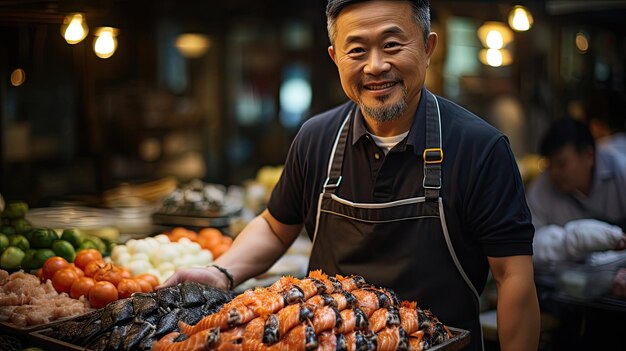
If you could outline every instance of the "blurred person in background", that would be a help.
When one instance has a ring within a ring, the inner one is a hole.
[[[437,42],[437,34],[430,32],[430,6],[428,0],[329,0],[326,11],[331,45],[327,51],[337,67],[344,91],[351,101],[312,118],[304,124],[293,142],[281,177],[273,191],[266,210],[252,221],[237,237],[230,249],[216,260],[218,267],[189,269],[176,272],[163,286],[169,286],[185,280],[195,280],[226,288],[264,272],[287,250],[304,227],[313,243],[309,269],[320,269],[330,275],[362,275],[368,283],[392,289],[404,300],[412,300],[430,309],[443,323],[471,331],[469,350],[483,350],[479,314],[479,295],[483,291],[490,269],[496,282],[498,295],[497,310],[499,340],[503,350],[537,350],[539,335],[539,310],[533,278],[532,253],[533,228],[524,195],[523,185],[507,138],[480,118],[452,102],[436,96],[424,87],[426,71]]]
[[[625,249],[626,243],[623,228],[626,224],[626,165],[613,153],[600,149],[596,149],[594,140],[588,128],[583,122],[570,118],[562,118],[554,122],[543,137],[539,151],[548,161],[547,169],[530,184],[527,194],[527,198],[536,230],[534,241],[534,263],[539,266],[551,265],[567,261],[575,261],[585,259],[588,254],[598,251]]]
[[[598,150],[605,150],[613,153],[618,157],[622,158],[626,163],[626,98],[625,93],[611,90],[605,91],[596,91],[589,100],[585,108],[590,130],[596,142]]]
[[[565,304],[558,300],[559,294],[575,291],[578,298],[591,299],[611,290],[611,272],[592,271],[594,266],[604,270],[609,265],[611,271],[617,270],[621,264],[626,262],[626,238],[624,231],[626,220],[626,165],[614,153],[601,149],[596,149],[594,140],[586,124],[572,118],[562,118],[553,122],[542,138],[540,152],[548,161],[547,169],[529,185],[527,198],[536,230],[533,245],[537,288],[542,313],[552,314],[560,321],[553,342],[563,349],[603,349],[604,345],[615,345],[616,335],[626,322],[621,315],[616,316],[609,312],[584,314],[578,307]],[[626,277],[623,273],[614,277],[614,291],[619,293],[620,281]],[[578,278],[573,286],[567,282],[568,272],[574,272]],[[619,323],[606,326],[605,320],[618,317]],[[576,272],[593,272],[588,275]]]

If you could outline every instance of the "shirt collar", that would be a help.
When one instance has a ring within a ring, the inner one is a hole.
[[[406,139],[406,146],[412,146],[415,154],[421,155],[422,149],[424,148],[425,134],[425,129],[426,107],[425,98],[428,93],[424,86],[421,91],[420,101],[419,101],[417,110],[412,124]],[[363,137],[368,134],[368,132],[361,112],[357,105],[355,109],[356,112],[352,122],[353,129],[352,140],[352,144],[353,146]]]

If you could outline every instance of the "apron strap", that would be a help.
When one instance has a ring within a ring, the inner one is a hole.
[[[354,112],[354,108],[352,108],[342,123],[340,130],[336,137],[335,142],[331,151],[331,156],[329,163],[328,175],[323,186],[323,192],[334,193],[335,190],[341,182],[342,178],[341,173],[346,144],[349,132],[349,127],[348,122],[351,116]]]
[[[437,201],[440,195],[441,183],[441,166],[443,159],[443,152],[441,140],[441,120],[438,101],[435,95],[425,90],[427,93],[426,99],[427,103],[426,114],[426,118],[425,149],[423,153],[424,165],[424,171],[423,186],[425,190],[425,197],[427,201]]]

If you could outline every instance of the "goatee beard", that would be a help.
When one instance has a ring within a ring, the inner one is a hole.
[[[379,123],[385,122],[389,122],[397,119],[404,114],[408,107],[406,90],[403,87],[402,92],[402,97],[399,102],[388,106],[372,107],[366,105],[359,98],[358,104],[363,114],[368,117]],[[380,103],[384,103],[389,97],[383,97],[379,99]]]

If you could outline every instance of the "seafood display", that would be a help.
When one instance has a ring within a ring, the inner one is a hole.
[[[454,334],[428,310],[422,310],[415,302],[399,301],[393,291],[371,285],[359,276],[328,276],[320,271],[312,271],[305,279],[284,276],[269,287],[250,289],[237,296],[217,311],[202,318],[198,322],[178,321],[179,328],[162,336],[152,346],[153,351],[180,350],[287,350],[291,351],[332,350],[424,350],[449,340]]]
[[[179,324],[195,324],[208,315],[214,315],[221,307],[225,303],[233,298],[232,294],[224,290],[203,285],[198,283],[189,282],[147,293],[137,293],[128,298],[118,300],[109,304],[105,307],[67,321],[61,322],[42,332],[45,336],[93,350],[150,350],[155,341],[179,330]],[[222,340],[228,336],[224,333]]]
[[[10,324],[15,327],[22,328],[45,324],[61,319],[82,314],[91,310],[86,299],[82,297],[78,300],[70,298],[67,293],[57,293],[50,280],[45,283],[41,283],[38,277],[21,271],[10,274],[6,271],[0,269],[0,321]]]

